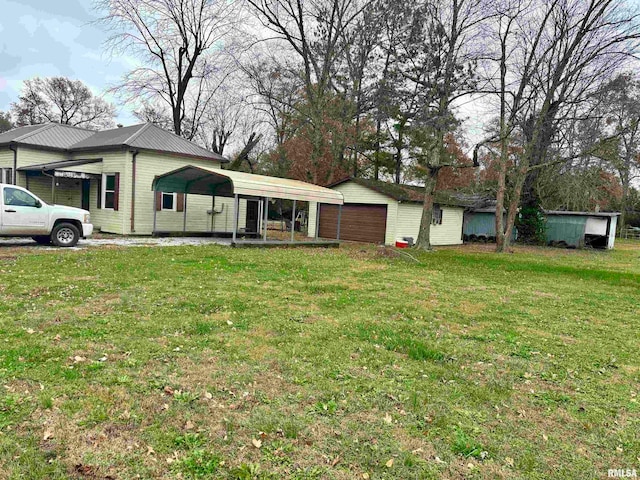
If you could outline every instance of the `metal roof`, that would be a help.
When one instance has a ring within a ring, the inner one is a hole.
[[[562,211],[544,210],[545,215],[567,215],[578,216],[601,217],[615,217],[620,216],[620,212],[588,212],[566,211]]]
[[[235,194],[247,196],[276,198],[343,205],[343,195],[339,192],[331,189],[300,181],[219,169],[214,169],[192,166],[187,166],[155,177],[151,188],[157,191],[232,197]]]
[[[102,157],[97,159],[85,159],[67,160],[34,165],[31,165],[18,168],[18,171],[46,171],[88,164],[98,163],[103,161]]]
[[[52,123],[47,124],[22,127],[0,134],[0,144],[15,142],[13,143],[42,147],[46,147],[65,150],[70,148],[75,144],[91,136],[96,132],[67,125]]]
[[[94,150],[102,150],[123,147],[215,160],[224,163],[229,161],[224,157],[150,123],[136,125],[100,131],[94,131],[62,124],[50,123],[49,124],[20,127],[0,134],[0,145],[7,145],[11,143],[21,145],[63,150],[69,153]]]

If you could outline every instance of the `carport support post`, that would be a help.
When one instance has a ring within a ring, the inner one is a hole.
[[[296,209],[296,200],[293,200],[293,205],[291,223],[291,242],[294,242],[295,227]]]
[[[317,240],[319,237],[320,214],[320,211],[321,205],[319,201],[316,205],[316,210],[315,229],[315,239]]]
[[[263,241],[266,242],[267,240],[267,232],[268,214],[268,210],[269,198],[265,196],[264,203],[264,212],[263,219],[264,217],[263,224],[264,231],[263,234]]]
[[[232,240],[234,244],[236,241],[237,235],[238,221],[239,199],[239,195],[235,193],[234,198],[234,208],[233,225]]]
[[[337,229],[336,241],[340,239],[340,229],[341,223],[342,209],[342,205],[339,205],[338,210]]]
[[[187,232],[186,231],[187,215],[187,195],[185,192],[184,196],[183,215],[183,233]]]
[[[157,197],[156,190],[154,190],[153,212],[153,228],[152,235],[155,234],[156,230],[157,218]],[[100,192],[97,193],[100,194]]]

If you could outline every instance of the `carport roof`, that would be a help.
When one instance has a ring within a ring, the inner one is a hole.
[[[236,194],[246,196],[275,198],[332,204],[343,204],[343,197],[341,193],[331,189],[300,181],[234,171],[191,166],[187,166],[155,177],[152,188],[156,191],[232,197]]]

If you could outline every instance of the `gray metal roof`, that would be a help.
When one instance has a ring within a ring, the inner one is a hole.
[[[544,210],[545,215],[566,215],[579,216],[600,217],[615,217],[620,216],[620,212],[584,212],[572,211]]]
[[[52,123],[48,124],[20,127],[0,134],[0,145],[7,145],[11,143],[22,145],[64,150],[70,153],[82,151],[102,150],[120,147],[154,151],[179,155],[216,160],[224,163],[229,161],[222,156],[199,146],[192,142],[162,129],[154,124],[148,123],[100,131],[95,131],[59,124]]]
[[[88,130],[67,125],[52,123],[47,124],[22,127],[11,130],[0,135],[0,144],[12,142],[19,144],[41,147],[46,147],[65,150],[70,148],[74,144],[93,135],[95,132]]]
[[[103,161],[102,157],[95,159],[84,159],[68,160],[52,162],[41,164],[31,165],[18,168],[18,171],[46,171],[82,165],[88,164],[99,163]]]

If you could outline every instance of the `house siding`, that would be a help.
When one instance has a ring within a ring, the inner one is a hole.
[[[188,165],[198,166],[206,168],[220,168],[220,163],[212,160],[204,160],[151,153],[141,152],[137,155],[136,169],[135,232],[126,232],[143,235],[148,235],[152,233],[153,227],[154,203],[154,193],[152,189],[152,181],[157,176]],[[222,213],[214,215],[213,222],[211,217],[207,212],[212,209],[212,200],[211,196],[195,195],[187,195],[186,202],[187,219],[186,230],[192,232],[206,232],[211,231],[213,223],[213,231],[230,233],[233,229],[233,198],[221,197],[215,197],[215,211]],[[156,220],[156,231],[183,231],[184,212],[157,211]],[[240,200],[238,229],[244,229],[246,222],[246,201]],[[128,227],[130,227],[130,208],[131,192],[129,188],[127,200],[127,211]],[[131,186],[131,172],[126,183]]]
[[[422,205],[415,203],[401,203],[394,199],[351,181],[337,185],[333,188],[343,194],[345,204],[368,204],[387,205],[387,217],[385,239],[385,245],[394,245],[396,240],[405,237],[412,237],[417,241],[422,213]],[[439,225],[431,225],[431,245],[453,245],[462,244],[462,238],[463,208],[443,206],[443,223]],[[315,231],[317,208],[316,204],[310,204],[308,236],[315,237]]]
[[[464,209],[459,207],[442,206],[442,224],[431,225],[430,230],[430,243],[435,246],[442,245],[453,245],[462,244],[462,233],[463,215]],[[418,204],[401,203],[398,207],[396,238],[411,237],[416,241],[418,237],[422,214],[422,205]]]

